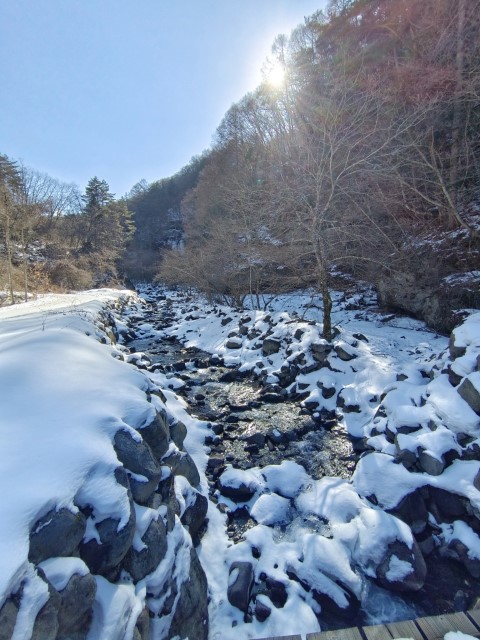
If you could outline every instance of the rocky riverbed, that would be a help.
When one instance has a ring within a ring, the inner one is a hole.
[[[248,471],[270,470],[289,460],[305,470],[310,488],[321,479],[333,477],[350,481],[360,456],[376,451],[366,436],[354,428],[348,431],[344,418],[347,413],[358,414],[363,411],[362,402],[350,385],[340,389],[328,374],[346,362],[353,371],[359,342],[368,343],[368,338],[361,333],[346,343],[347,335],[340,336],[333,354],[320,340],[310,346],[313,361],[291,348],[295,340],[275,335],[275,322],[261,316],[262,332],[255,313],[234,315],[217,308],[209,312],[219,316],[219,327],[228,327],[223,352],[209,353],[198,348],[189,333],[196,333],[196,323],[210,313],[194,302],[180,298],[174,303],[163,294],[150,290],[148,304],[138,319],[140,326],[129,346],[133,351],[144,353],[142,366],[163,376],[162,380],[187,402],[191,415],[209,427],[205,442],[209,456],[206,471],[210,500],[225,517],[225,529],[229,540],[239,548],[248,543],[254,556],[261,553],[249,539],[249,530],[253,537],[262,520],[259,496],[277,495],[288,502],[288,517],[262,521],[272,528],[274,540],[283,542],[310,532],[328,541],[334,538],[330,526],[331,518],[301,509],[301,490],[283,498],[281,488],[260,488],[249,481]],[[378,621],[383,617],[379,610],[385,601],[384,588],[390,589],[390,606],[384,617],[410,617],[416,614],[434,614],[467,607],[480,593],[474,561],[466,567],[452,545],[448,549],[438,542],[443,522],[454,522],[465,513],[469,526],[476,526],[476,516],[469,516],[462,498],[443,489],[427,489],[424,485],[422,503],[427,514],[434,512],[437,520],[425,515],[425,524],[416,524],[420,507],[414,491],[388,511],[413,527],[415,549],[413,556],[403,551],[398,537],[384,559],[383,578],[374,570],[375,585],[368,583],[369,570],[363,572],[367,582],[360,588],[337,575],[327,574],[347,599],[323,593],[299,571],[287,567],[280,580],[259,571],[254,562],[242,560],[230,564],[230,570],[237,578],[229,588],[229,601],[243,612],[245,623],[268,618],[273,607],[283,607],[292,581],[302,588],[306,600],[311,593],[319,607],[313,606],[323,627],[337,628],[353,622]],[[241,337],[256,341],[258,360],[247,368],[239,357],[235,367],[225,353],[235,354],[245,346]],[[410,459],[411,471],[438,476],[434,454],[420,462]],[[403,575],[415,578],[410,586],[397,577],[393,578],[392,558],[411,567]],[[382,416],[381,397],[372,391],[367,401],[373,406],[372,415]],[[272,359],[282,348],[288,359],[276,370]],[[372,494],[359,510],[373,508],[381,502]],[[399,384],[414,377],[404,366],[404,371],[394,376]],[[439,462],[443,469],[457,459],[442,455]],[[232,469],[247,473],[229,480],[228,472]],[[312,371],[319,393],[312,394]],[[180,321],[192,328],[178,331]],[[449,495],[450,507],[445,506],[444,493]],[[426,348],[424,343],[417,351],[417,357]],[[466,452],[464,460],[476,459]],[[391,442],[399,446],[392,434]],[[398,462],[405,468],[400,454]]]
[[[176,636],[207,640],[233,640],[306,633],[321,629],[401,619],[471,607],[479,593],[480,559],[480,314],[469,314],[448,339],[428,331],[421,323],[380,312],[369,294],[335,294],[334,321],[337,328],[332,344],[323,340],[316,310],[310,311],[301,296],[271,302],[265,310],[236,310],[176,292],[150,288],[139,298],[117,290],[50,297],[1,311],[0,382],[5,399],[0,420],[7,454],[1,459],[0,478],[11,490],[0,495],[0,555],[0,638],[107,640],[165,640]]]

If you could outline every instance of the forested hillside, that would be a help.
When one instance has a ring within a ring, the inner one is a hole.
[[[480,0],[330,0],[326,9],[307,18],[289,36],[278,35],[264,69],[264,82],[227,111],[216,132],[213,145],[172,177],[136,184],[125,198],[115,201],[106,182],[93,178],[82,197],[77,189],[20,166],[2,155],[0,168],[2,259],[8,290],[55,285],[74,289],[121,280],[126,276],[137,282],[157,278],[168,283],[195,287],[218,299],[241,306],[246,296],[260,307],[262,295],[312,286],[323,300],[325,337],[330,337],[330,288],[346,277],[367,280],[376,286],[382,304],[418,315],[438,330],[449,331],[458,319],[456,309],[479,307],[480,159]]]
[[[13,303],[21,290],[26,301],[29,293],[56,287],[62,289],[83,289],[117,282],[121,271],[120,260],[135,229],[131,214],[124,199],[115,200],[106,181],[95,177],[90,180],[83,195],[75,185],[63,183],[45,174],[20,165],[5,155],[0,154],[0,269],[2,275],[1,290],[6,290],[7,299]]]
[[[288,37],[277,37],[263,85],[232,106],[217,129],[214,146],[202,160],[198,184],[184,191],[181,207],[175,207],[177,225],[181,221],[186,243],[163,254],[160,279],[193,286],[239,304],[246,296],[310,285],[318,289],[328,310],[332,273],[347,272],[375,283],[385,302],[421,315],[442,330],[452,324],[451,308],[478,306],[478,243],[480,198],[479,95],[480,6],[477,0],[353,0],[330,2],[327,11],[311,16]],[[153,185],[131,203],[132,209],[150,207],[158,192],[158,211],[167,211],[162,201],[169,185],[178,184],[173,180]],[[137,218],[137,238],[149,233],[149,217]]]

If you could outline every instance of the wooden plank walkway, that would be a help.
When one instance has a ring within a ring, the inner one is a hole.
[[[415,640],[443,640],[445,634],[450,631],[458,631],[480,639],[480,609],[474,609],[461,614],[461,612],[421,618],[414,620],[362,627],[354,627],[346,629],[326,631],[306,634],[306,640],[391,640],[397,638],[411,638]],[[259,639],[260,640],[302,640],[300,635]]]

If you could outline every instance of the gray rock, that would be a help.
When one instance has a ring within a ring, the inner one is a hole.
[[[438,331],[447,332],[451,330],[455,322],[452,316],[452,310],[473,305],[461,304],[466,301],[459,291],[459,296],[442,290],[440,281],[432,275],[432,270],[427,263],[421,263],[421,259],[417,255],[415,260],[411,261],[410,269],[390,271],[382,274],[377,284],[378,301],[381,305],[395,309],[405,311],[426,322]]]
[[[428,492],[428,488],[424,487],[416,490],[408,494],[402,499],[398,505],[388,512],[394,515],[410,526],[410,527],[415,536],[424,531],[428,521],[428,511],[425,502],[425,496]]]
[[[144,441],[148,444],[156,459],[159,460],[166,452],[168,450],[170,438],[170,432],[168,424],[168,417],[165,411],[159,411],[156,415],[152,422],[140,429],[139,431]]]
[[[416,453],[408,449],[398,449],[398,452],[396,458],[406,469],[412,469],[417,462],[417,458]],[[395,440],[396,442],[396,437]]]
[[[121,429],[116,432],[114,439],[114,448],[118,458],[128,470],[136,474],[143,475],[146,479],[146,483],[134,478],[130,478],[130,486],[134,500],[140,504],[145,504],[157,488],[161,475],[161,471],[160,466],[147,443],[142,440],[139,442],[135,441],[129,433]]]
[[[411,549],[403,542],[397,540],[388,546],[382,562],[377,566],[376,573],[376,581],[384,588],[398,592],[417,591],[422,588],[425,582],[426,574],[426,565],[420,549],[415,539]],[[391,566],[391,562],[394,557],[403,562],[407,562],[411,567],[411,572],[401,579],[395,579],[388,576]]]
[[[326,593],[319,592],[315,589],[312,590],[312,595],[316,602],[320,604],[321,607],[320,620],[330,625],[334,624],[337,625],[340,621],[344,621],[345,626],[356,614],[360,607],[360,602],[353,592],[337,580],[333,581],[342,591],[347,601],[346,607],[340,607],[333,598]]]
[[[267,438],[273,443],[277,445],[282,443],[284,439],[284,435],[277,429],[276,428],[269,430],[267,433]]]
[[[309,400],[307,399],[302,403],[306,410],[307,409],[309,412],[313,412],[312,413],[316,411],[320,408],[320,404],[319,401],[315,400]]]
[[[328,357],[332,350],[332,345],[325,341],[324,342],[312,343],[310,348],[311,350],[311,354],[316,363],[323,365],[326,361]]]
[[[227,383],[239,381],[243,379],[246,375],[246,373],[242,372],[237,369],[231,369],[222,375],[219,380],[221,382],[225,382]]]
[[[86,523],[84,515],[81,512],[73,513],[67,509],[63,508],[57,511],[53,509],[36,522],[32,529],[30,536],[29,559],[32,563],[37,564],[51,557],[64,557],[72,555],[80,544],[85,532]]]
[[[208,499],[203,495],[197,491],[194,491],[195,498],[193,503],[188,506],[181,517],[181,521],[184,526],[188,527],[192,539],[195,540],[199,531],[204,524],[208,509]]]
[[[267,338],[263,340],[262,348],[262,352],[263,356],[267,356],[275,354],[279,352],[281,347],[281,341],[273,338]]]
[[[285,606],[288,597],[286,587],[284,583],[271,577],[267,576],[266,581],[266,585],[265,592],[273,604],[277,608],[282,608]]]
[[[297,340],[301,340],[301,339],[305,332],[306,331],[300,328],[297,328],[294,334],[294,338]]]
[[[170,426],[170,436],[173,441],[180,451],[183,447],[184,441],[186,437],[187,433],[187,429],[185,425],[180,421],[176,421],[173,425]]]
[[[264,434],[260,433],[253,433],[253,434],[246,436],[242,438],[247,444],[252,444],[256,445],[261,448],[265,446],[266,438]]]
[[[266,605],[259,600],[257,598],[255,605],[255,616],[260,622],[264,622],[271,614],[271,608]]]
[[[181,638],[189,638],[197,640],[207,640],[208,636],[208,588],[206,576],[194,549],[192,549],[190,559],[190,570],[189,579],[182,584],[178,601],[173,618],[169,633],[169,639],[178,636]]]
[[[123,560],[123,566],[130,574],[135,583],[141,580],[155,569],[163,558],[167,550],[167,531],[160,517],[157,521],[153,519],[142,538],[142,542],[146,545],[140,552],[131,547]]]
[[[193,487],[197,487],[200,482],[200,478],[199,473],[193,460],[187,452],[174,451],[162,459],[162,463],[169,467],[173,475],[182,475],[188,480]]]
[[[242,346],[242,341],[238,339],[228,339],[225,345],[227,349],[233,349],[231,350],[240,349]]]
[[[466,352],[466,346],[459,346],[457,343],[457,338],[455,334],[455,328],[451,333],[449,340],[449,350],[452,361],[459,357],[462,357]]]
[[[66,586],[60,593],[60,605],[58,615],[59,628],[58,631],[58,639],[71,638],[78,640],[86,638],[90,627],[92,615],[92,608],[95,598],[97,588],[95,578],[90,574],[82,576],[78,575],[72,576]]]
[[[428,509],[435,517],[438,522],[452,522],[455,520],[464,518],[468,515],[467,506],[467,500],[463,497],[440,488],[431,486],[429,490],[430,499],[428,503]]]
[[[209,471],[213,472],[217,471],[225,466],[225,460],[224,456],[217,454],[219,455],[214,455],[210,457],[208,461],[207,468]]]
[[[457,373],[453,367],[449,365],[448,370],[448,376],[450,384],[455,387],[459,385],[463,378],[463,376]]]
[[[11,640],[15,626],[18,610],[17,606],[12,598],[8,598],[0,609],[0,640]]]
[[[30,640],[56,640],[59,627],[58,614],[61,600],[58,593],[46,579],[42,570],[38,569],[39,576],[48,584],[49,598],[45,604],[40,610],[37,615],[34,622],[32,634]]]
[[[357,358],[356,354],[351,352],[340,345],[336,345],[334,349],[339,359],[346,362]]]
[[[248,562],[235,562],[230,566],[229,575],[229,583],[227,593],[228,599],[231,605],[247,613],[254,574],[252,564]]]
[[[268,392],[262,393],[261,398],[262,402],[273,404],[277,404],[281,403],[285,401],[285,398],[279,393],[270,391],[266,391]]]
[[[255,494],[255,489],[248,486],[241,482],[238,486],[230,486],[223,484],[222,479],[222,475],[218,480],[218,487],[220,492],[225,496],[230,498],[236,502],[245,502],[249,500]]]
[[[170,474],[170,476],[161,481],[156,492],[149,501],[148,505],[150,508],[157,509],[164,504],[167,508],[166,521],[167,531],[171,532],[175,525],[175,516],[180,514],[180,510],[177,498],[176,499],[174,476]]]
[[[435,457],[431,455],[428,452],[421,450],[418,459],[421,469],[426,473],[433,476],[437,476],[441,474],[444,470],[446,465],[444,459],[439,460]]]
[[[337,407],[342,408],[344,413],[361,413],[360,404],[353,402],[347,402],[341,391],[337,398]]]
[[[279,378],[279,386],[285,388],[291,385],[295,381],[298,374],[299,370],[297,366],[293,365],[285,366],[287,365],[282,365],[281,369],[273,373]]]
[[[134,640],[149,640],[149,633],[150,619],[149,615],[148,608],[145,607],[139,616],[136,622]]]
[[[465,377],[462,382],[457,389],[458,393],[477,415],[480,415],[480,389],[476,387],[468,377]],[[478,376],[478,372],[472,375]]]
[[[94,538],[80,545],[80,556],[87,565],[92,573],[101,575],[110,580],[118,574],[121,562],[127,553],[132,543],[135,531],[135,512],[127,474],[123,468],[119,467],[115,471],[115,476],[118,482],[127,489],[130,503],[130,517],[124,527],[118,530],[119,520],[108,518],[96,524],[100,539],[100,545]]]
[[[448,551],[445,555],[453,558],[460,562],[475,579],[480,578],[480,560],[477,558],[472,556],[468,547],[464,543],[459,540],[454,538],[448,543]]]
[[[332,397],[336,394],[336,389],[334,385],[330,386],[326,386],[321,382],[317,382],[317,385],[321,391],[322,395],[323,398],[328,399]]]

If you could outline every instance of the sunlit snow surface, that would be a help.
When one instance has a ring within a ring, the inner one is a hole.
[[[313,572],[307,577],[342,606],[343,593],[328,576],[336,576],[363,600],[371,600],[370,623],[382,620],[398,606],[396,619],[411,617],[399,599],[362,581],[362,574],[370,575],[381,547],[397,536],[409,544],[412,536],[407,526],[373,506],[364,498],[375,491],[382,507],[394,506],[403,495],[426,483],[464,495],[480,509],[480,494],[472,485],[479,463],[456,461],[438,477],[412,472],[393,464],[392,451],[383,434],[398,421],[427,423],[432,416],[442,422],[438,440],[419,430],[419,443],[433,455],[441,455],[450,442],[449,430],[478,434],[478,418],[457,394],[453,395],[443,374],[431,381],[421,374],[446,358],[447,339],[428,331],[422,323],[407,319],[383,317],[345,310],[337,298],[333,320],[342,328],[340,340],[345,350],[354,349],[358,357],[351,362],[335,361],[335,371],[314,371],[301,377],[313,397],[319,397],[318,383],[341,390],[346,403],[356,404],[359,410],[344,414],[342,425],[355,437],[367,437],[376,452],[362,458],[351,483],[334,477],[313,481],[298,464],[288,463],[243,472],[256,491],[248,505],[257,523],[240,544],[232,545],[226,534],[226,516],[210,501],[209,524],[198,551],[208,578],[210,593],[210,640],[235,640],[318,631],[319,605],[295,582],[286,579],[286,569]],[[25,590],[14,639],[28,638],[34,618],[49,596],[28,561],[28,533],[35,521],[53,507],[76,509],[73,503],[93,505],[97,521],[113,513],[123,522],[129,515],[125,490],[114,481],[112,470],[119,464],[111,443],[117,428],[139,427],[152,419],[156,398],[146,401],[145,390],[164,387],[167,410],[188,427],[185,445],[202,474],[202,489],[206,494],[207,425],[188,413],[186,404],[174,392],[181,384],[176,377],[142,373],[123,360],[135,360],[117,347],[99,342],[106,336],[98,324],[98,312],[123,293],[109,290],[61,296],[45,296],[34,302],[0,309],[0,434],[2,438],[0,480],[4,489],[0,495],[0,600],[25,581]],[[181,313],[182,298],[171,295],[178,319],[169,330],[156,330],[146,321],[142,329],[159,338],[172,333],[186,344],[223,356],[226,363],[254,370],[261,360],[272,382],[283,363],[321,340],[319,324],[306,324],[301,316],[309,296],[291,296],[275,299],[267,311],[248,311],[251,326],[267,330],[266,313],[277,322],[271,337],[281,340],[301,328],[304,333],[291,343],[291,356],[283,350],[267,357],[246,338],[238,351],[225,348],[233,324],[224,326],[211,307],[197,301],[198,311]],[[146,584],[162,585],[172,555],[189,549],[180,538],[171,542],[164,562],[135,589],[130,585],[113,585],[98,577],[94,624],[88,639],[126,640],[145,601]],[[243,613],[231,606],[226,597],[229,565],[238,559],[253,562],[257,578],[262,571],[287,585],[288,599],[285,608],[274,608],[265,595],[259,598],[273,610],[266,622],[244,623]],[[44,570],[59,587],[73,574],[86,571],[82,562],[48,560]],[[454,522],[441,535],[461,537],[479,558],[478,535]],[[480,343],[480,323],[473,318],[459,336],[467,345]],[[139,507],[136,546],[153,514]],[[374,419],[381,397],[387,390],[388,418]],[[158,619],[152,629],[153,640],[164,638],[168,628]],[[304,318],[319,322],[320,312],[316,309],[307,311]],[[226,307],[221,310],[236,321],[243,315]],[[400,562],[389,568],[398,575],[407,570]],[[335,410],[335,398],[322,400],[323,407]],[[240,481],[237,470],[228,472],[232,483]],[[253,560],[252,548],[262,551],[259,560]],[[176,488],[180,499],[186,494],[180,482]],[[364,334],[369,341],[359,340],[352,334]],[[398,384],[397,376],[407,376],[407,380]],[[469,361],[459,363],[468,372]],[[404,444],[409,448],[417,444],[407,440]],[[222,498],[232,509],[235,503]],[[370,434],[375,423],[377,435]]]
[[[0,602],[24,582],[24,593],[13,639],[28,639],[35,616],[48,597],[45,583],[37,577],[27,559],[30,528],[51,509],[64,507],[77,512],[77,505],[91,505],[97,522],[112,515],[120,520],[120,526],[128,520],[129,506],[126,490],[115,481],[113,471],[119,464],[112,445],[112,438],[117,428],[140,427],[153,417],[153,408],[146,400],[147,378],[137,370],[114,357],[121,355],[116,348],[99,343],[105,334],[95,323],[102,308],[119,297],[122,292],[105,290],[66,295],[45,296],[36,301],[0,309],[0,433],[1,441],[0,474]],[[83,562],[59,558],[56,564],[47,561],[46,572],[58,586],[63,584],[65,575],[84,572]],[[106,591],[99,582],[98,603],[106,601]]]

